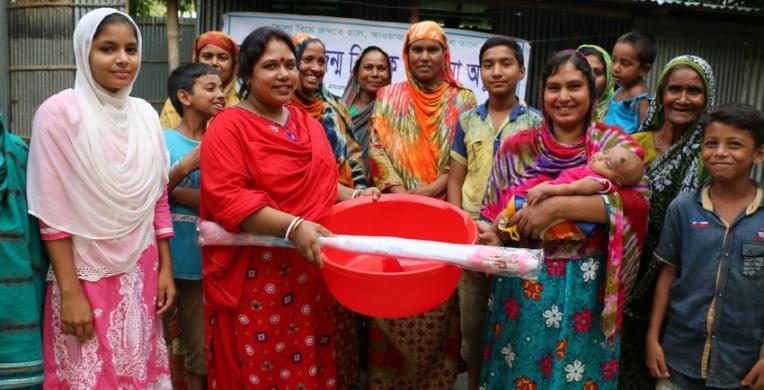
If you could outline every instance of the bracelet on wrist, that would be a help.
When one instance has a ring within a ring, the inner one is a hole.
[[[295,233],[300,225],[306,220],[302,218],[299,218],[301,219],[297,221],[293,227],[292,232],[290,233]]]
[[[286,240],[290,240],[291,233],[293,232],[296,227],[303,219],[300,217],[295,217],[289,224],[284,237]]]
[[[355,190],[354,190],[351,196],[351,199],[354,199],[359,197],[363,192],[363,190],[361,189],[357,189]]]

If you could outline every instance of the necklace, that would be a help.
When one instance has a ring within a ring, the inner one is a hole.
[[[285,117],[283,125],[271,118],[263,115],[259,113],[253,103],[252,103],[249,98],[244,101],[251,107],[250,112],[254,115],[267,121],[271,122],[269,128],[275,133],[279,133],[282,129],[286,135],[291,141],[296,142],[298,141],[298,137],[296,135],[291,121],[289,121],[288,110]],[[285,109],[282,106],[282,116]]]

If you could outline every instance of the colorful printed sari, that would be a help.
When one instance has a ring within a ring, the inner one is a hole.
[[[601,195],[605,203],[609,221],[606,227],[598,230],[584,242],[542,242],[546,260],[542,271],[537,280],[495,278],[492,283],[481,388],[494,389],[515,387],[552,389],[583,388],[615,389],[617,385],[620,338],[619,326],[624,299],[632,284],[640,253],[647,215],[647,186],[644,180],[639,186]],[[637,151],[638,145],[620,130],[597,123],[588,130],[585,138],[576,145],[564,145],[556,142],[550,130],[544,126],[518,133],[504,143],[496,158],[489,182],[481,215],[491,222],[497,217],[517,188],[539,176],[556,176],[566,169],[584,165],[591,154],[614,147],[627,147]]]
[[[236,86],[239,48],[233,37],[219,31],[209,31],[198,36],[194,42],[194,51],[192,59],[193,64],[199,62],[198,55],[202,48],[208,44],[213,45],[227,51],[232,56],[234,67],[231,78],[224,87],[225,101],[225,107],[230,107],[240,102],[240,98],[236,90]],[[168,98],[165,102],[160,115],[160,122],[162,129],[176,128],[181,123],[181,117],[177,112]]]
[[[347,108],[340,98],[332,94],[321,84],[313,96],[306,96],[299,90],[292,96],[292,104],[304,110],[312,117],[320,122],[325,131],[326,137],[329,141],[336,159],[339,172],[339,183],[351,188],[367,188],[366,171],[361,148],[353,136],[352,121]],[[320,40],[307,34],[299,34],[292,37],[296,47],[296,60],[299,65],[305,48],[311,43],[316,42],[324,46]]]
[[[352,125],[354,138],[358,143],[361,149],[367,175],[370,179],[369,162],[369,126],[372,115],[374,111],[374,100],[359,110],[355,113],[351,113]],[[360,85],[355,74],[351,74],[342,97],[346,107],[350,108],[360,89]],[[388,58],[388,68],[392,73],[392,64],[389,60],[389,56],[385,53],[384,55]],[[356,61],[362,61],[362,57]]]
[[[334,95],[322,87],[312,98],[306,98],[298,92],[292,97],[292,104],[303,109],[322,124],[326,137],[331,144],[339,172],[339,183],[351,188],[363,188],[367,187],[366,172],[362,152],[359,145],[351,134],[353,127],[347,107]]]
[[[422,22],[410,26],[403,48],[403,60],[409,80],[379,89],[371,124],[370,164],[374,181],[382,190],[398,184],[410,189],[431,183],[445,172],[459,114],[475,106],[475,98],[472,92],[461,87],[451,74],[449,49],[443,31],[434,22]],[[452,384],[457,372],[459,322],[456,302],[452,299],[432,311],[414,317],[399,319],[375,319],[371,328],[368,376],[368,383],[371,388],[420,389],[448,389]],[[408,43],[418,39],[437,39],[445,49],[444,64],[441,74],[442,83],[432,91],[426,90],[417,83],[408,67]]]
[[[651,183],[651,190],[649,222],[635,287],[629,298],[626,321],[624,329],[624,352],[622,362],[622,389],[638,389],[654,386],[654,382],[645,365],[645,340],[653,298],[654,290],[661,264],[653,259],[653,253],[658,243],[668,204],[682,192],[695,191],[710,176],[704,168],[701,153],[701,145],[703,137],[703,128],[700,115],[685,131],[679,140],[647,166],[646,171]],[[664,68],[659,78],[658,87],[659,94],[663,89],[671,72],[678,67],[688,67],[696,71],[704,83],[706,100],[704,111],[708,111],[714,106],[716,97],[716,82],[711,66],[704,60],[696,56],[684,55],[672,59]],[[653,131],[660,129],[665,119],[662,99],[658,95],[652,101],[639,131],[633,134],[634,138],[645,146],[654,148]]]
[[[371,124],[370,165],[374,181],[381,190],[398,184],[410,189],[431,183],[447,170],[449,155],[459,115],[476,105],[474,94],[469,90],[464,88],[453,77],[450,66],[445,65],[440,77],[444,82],[431,91],[421,87],[413,76],[409,67],[407,48],[416,29],[431,28],[434,32],[422,32],[419,39],[436,39],[438,30],[442,36],[442,30],[433,22],[422,22],[412,26],[404,43],[403,60],[406,69],[407,81],[381,88],[378,93]],[[445,48],[444,64],[450,64],[450,53],[447,43],[443,43]]]
[[[26,185],[26,169],[28,148],[23,140],[7,131],[0,114],[0,388],[26,387],[41,384],[43,379],[41,315],[45,285],[44,274],[47,270],[36,220],[27,214]]]

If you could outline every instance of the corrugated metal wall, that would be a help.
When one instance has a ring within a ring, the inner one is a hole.
[[[582,15],[552,10],[546,11],[514,7],[471,4],[448,1],[391,1],[383,3],[365,4],[361,2],[318,2],[306,3],[302,1],[284,0],[278,2],[258,0],[244,3],[231,0],[197,1],[198,25],[201,32],[222,27],[222,15],[228,12],[241,11],[271,12],[345,17],[379,21],[408,22],[414,14],[422,20],[429,19],[443,23],[448,27],[458,27],[462,25],[476,25],[476,19],[484,19],[493,29],[487,32],[519,37],[527,40],[532,44],[530,67],[527,72],[530,87],[526,99],[534,105],[538,99],[536,80],[541,68],[548,57],[556,51],[567,48],[573,48],[582,43],[597,44],[611,49],[616,38],[631,27],[632,21],[624,17]],[[421,9],[417,9],[417,3],[421,5]]]
[[[136,18],[136,22],[139,26],[144,42],[142,49],[143,58],[140,71],[132,92],[133,96],[140,97],[150,102],[159,113],[167,96],[166,89],[166,81],[169,74],[168,66],[167,37],[166,18]],[[181,63],[187,63],[191,61],[193,49],[193,44],[196,34],[196,25],[194,19],[180,19],[180,57]]]
[[[572,10],[549,10],[484,5],[481,13],[492,27],[492,32],[527,39],[533,46],[528,72],[529,86],[527,100],[535,106],[538,101],[538,75],[546,59],[556,51],[586,43],[597,44],[610,50],[620,34],[633,28],[646,30],[655,34],[660,45],[655,70],[650,73],[648,81],[653,89],[661,66],[678,54],[693,53],[706,58],[713,66],[718,78],[718,102],[742,101],[764,109],[764,44],[761,31],[748,26],[722,26],[718,28],[710,20],[702,23],[678,23],[674,20],[636,19],[617,13],[582,14]],[[16,2],[9,6],[10,67],[10,111],[5,115],[12,121],[17,132],[28,135],[33,112],[39,103],[52,94],[73,84],[74,73],[71,37],[76,20],[94,6],[105,3],[101,0],[78,0],[76,5],[66,2],[63,6],[30,7],[30,0]],[[454,27],[476,15],[460,5],[454,10],[448,9],[450,2],[427,3],[428,8],[418,10],[415,3],[398,0],[375,6],[361,3],[304,2],[293,0],[268,1],[200,0],[197,4],[198,16],[195,33],[193,20],[183,20],[181,30],[181,61],[190,62],[193,39],[197,32],[220,28],[223,13],[235,11],[248,11],[327,15],[374,20],[405,22],[415,15],[423,19],[434,19]],[[140,19],[139,23],[145,40],[143,65],[133,95],[147,99],[159,110],[165,97],[166,63],[166,31],[163,19]],[[114,0],[119,4],[124,5],[125,0]]]
[[[416,9],[416,1],[395,0],[387,1],[383,3],[365,4],[361,1],[340,3],[328,1],[318,1],[308,2],[300,0],[281,0],[277,1],[263,0],[238,1],[234,0],[219,0],[207,1],[197,0],[198,24],[198,31],[220,30],[222,26],[222,16],[229,12],[266,12],[355,18],[375,21],[406,22],[410,20],[410,9]]]
[[[652,9],[650,16],[637,17],[638,13],[629,14],[627,9],[596,9],[586,5],[546,5],[539,3],[537,8],[510,7],[510,2],[487,1],[480,4],[491,8],[481,10],[487,17],[493,33],[519,37],[528,40],[532,46],[530,64],[527,74],[529,86],[526,99],[531,105],[538,106],[539,73],[547,58],[555,52],[585,43],[596,44],[611,51],[618,36],[633,29],[648,31],[656,35],[659,50],[654,69],[649,75],[648,84],[653,92],[662,66],[674,56],[690,53],[703,57],[713,66],[718,82],[717,103],[744,102],[764,110],[764,29],[750,22],[731,24],[717,21],[707,15],[690,20],[679,12],[666,17],[658,10]],[[199,13],[198,31],[221,29],[223,13],[237,11],[273,12],[347,17],[371,20],[406,22],[413,16],[442,22],[449,27],[476,24],[466,21],[476,16],[464,10],[474,4],[449,1],[393,1],[384,3],[363,1],[335,3],[326,1],[307,2],[292,0],[269,1],[261,0],[242,2],[231,0],[197,0],[197,9]],[[754,178],[764,181],[764,168],[756,167]]]
[[[702,30],[696,25],[685,23],[638,19],[635,24],[635,28],[653,32],[658,43],[658,55],[653,69],[648,76],[648,84],[654,93],[658,77],[664,65],[675,56],[686,54],[693,54],[704,58],[712,67],[717,80],[717,104],[736,102],[748,103],[764,110],[764,41],[764,28],[756,29],[740,25],[736,31],[729,31],[726,25],[711,26],[709,21]],[[708,31],[715,31],[711,35]]]
[[[251,0],[247,1],[227,0],[217,0],[211,1],[197,0],[196,4],[197,16],[197,33],[212,30],[220,30],[222,27],[222,17],[225,13],[237,11],[262,12],[266,12],[270,11],[270,7],[271,1],[267,0]]]
[[[10,81],[8,68],[9,64],[9,35],[2,30],[2,26],[8,26],[8,0],[0,0],[0,114],[6,116],[9,111],[9,83]]]
[[[584,15],[567,12],[536,10],[503,7],[495,11],[494,33],[522,38],[528,40],[531,46],[531,56],[529,67],[526,71],[529,86],[526,99],[531,105],[538,107],[541,70],[549,57],[560,50],[567,49],[573,49],[582,44],[596,44],[610,51],[616,40],[624,31],[629,31],[631,24],[631,20],[617,17]]]
[[[125,0],[107,2],[95,0],[80,0],[76,3],[62,2],[54,5],[29,2],[16,2],[8,8],[9,15],[10,61],[10,109],[5,114],[12,129],[23,137],[30,137],[32,118],[37,107],[50,96],[62,90],[73,86],[75,71],[73,52],[72,36],[75,25],[82,16],[94,8],[106,5],[113,6],[121,4],[124,11]],[[144,40],[141,70],[133,90],[133,95],[144,98],[160,110],[166,96],[166,80],[168,76],[166,27],[164,18],[137,18],[137,22]],[[190,62],[196,28],[195,19],[181,19],[181,62]]]
[[[93,0],[59,1],[42,3],[31,0],[21,0],[8,5],[9,66],[10,76],[10,109],[7,116],[15,133],[25,137],[30,137],[32,117],[37,107],[48,97],[63,89],[72,87],[75,73],[72,39],[74,27],[81,16],[93,9],[107,4],[125,10],[126,0],[101,1]]]
[[[635,28],[653,32],[658,43],[658,55],[653,69],[648,76],[648,84],[654,94],[656,90],[657,80],[664,65],[675,56],[686,54],[693,54],[702,57],[712,66],[717,82],[716,104],[733,103],[747,103],[764,111],[764,35],[764,28],[748,26],[731,26],[723,24],[712,25],[711,21],[701,26],[697,24],[651,19],[638,19],[635,24]],[[751,176],[760,183],[764,183],[764,166],[756,165]]]

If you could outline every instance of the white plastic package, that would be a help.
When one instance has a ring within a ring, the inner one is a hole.
[[[351,252],[391,257],[443,262],[469,270],[507,277],[536,278],[543,264],[543,251],[539,249],[530,249],[445,243],[441,242],[379,236],[336,235],[331,237],[319,237],[319,243],[323,246]],[[293,247],[292,243],[282,238],[244,233],[235,234],[227,232],[224,228],[213,222],[200,220],[197,226],[199,245],[240,246]]]

